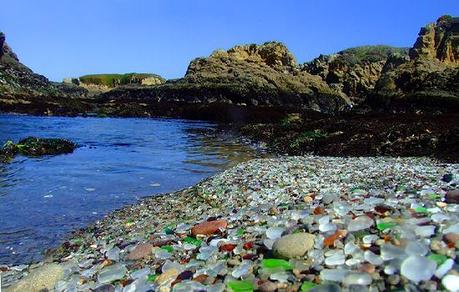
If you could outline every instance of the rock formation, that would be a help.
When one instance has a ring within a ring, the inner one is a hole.
[[[351,99],[354,104],[358,104],[364,102],[366,98],[373,90],[389,57],[394,55],[402,57],[408,56],[408,49],[383,46],[365,46],[348,49],[331,55],[322,55],[315,59],[302,65],[302,70],[314,75],[318,75],[331,87],[340,91]]]
[[[432,107],[455,109],[459,109],[459,19],[448,16],[443,16],[438,19],[436,23],[432,23],[421,29],[419,36],[410,52],[410,59],[406,61],[394,58],[389,60],[386,65],[372,95],[368,101],[375,106]]]
[[[459,66],[459,18],[454,18],[450,16],[443,16],[438,19],[436,23],[432,23],[422,28],[416,41],[413,47],[410,51],[410,56],[412,60],[437,60],[446,65]]]
[[[197,58],[190,63],[184,78],[169,81],[162,85],[147,90],[137,89],[127,89],[113,90],[106,94],[106,99],[122,99],[130,98],[155,100],[165,102],[175,102],[189,104],[210,104],[214,103],[243,106],[292,106],[326,112],[333,112],[343,109],[349,104],[347,99],[338,91],[333,89],[319,77],[300,70],[293,56],[283,44],[276,42],[270,42],[260,45],[247,45],[237,46],[226,51],[222,50],[215,51],[208,58]]]
[[[20,62],[17,56],[7,44],[5,40],[5,35],[0,32],[0,111],[12,111],[41,114],[49,112],[63,111],[67,113],[71,111],[75,113],[84,109],[79,101],[76,102],[76,98],[84,97],[87,94],[85,90],[53,83],[43,76],[35,73]]]
[[[146,86],[159,85],[165,83],[166,80],[160,76],[155,74],[145,73],[129,73],[125,74],[98,74],[88,75],[82,76],[78,78],[68,78],[64,79],[64,83],[69,83],[77,85],[88,90],[91,95],[95,95],[106,92],[118,87],[127,85],[132,86]]]

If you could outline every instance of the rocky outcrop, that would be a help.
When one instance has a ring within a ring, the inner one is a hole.
[[[385,46],[365,46],[348,49],[331,55],[322,55],[315,59],[302,65],[302,70],[314,75],[318,75],[331,87],[342,92],[355,104],[359,104],[365,101],[367,97],[373,90],[380,77],[387,60],[394,55],[403,58],[408,56],[408,49]]]
[[[169,81],[162,85],[146,89],[132,88],[133,87],[116,89],[104,94],[105,99],[110,100],[134,99],[146,101],[169,102],[191,105],[223,104],[237,106],[275,107],[292,106],[326,112],[333,112],[343,109],[349,104],[347,99],[338,91],[333,89],[319,77],[300,70],[293,56],[283,44],[276,42],[269,42],[262,45],[249,45],[237,46],[226,51],[222,50],[215,51],[208,58],[197,58],[190,63],[184,78]]]
[[[412,60],[438,60],[443,64],[457,66],[459,65],[459,18],[454,18],[450,16],[443,16],[438,19],[436,23],[432,23],[422,28],[416,41],[413,47],[410,51],[410,56]]]
[[[69,83],[77,85],[83,88],[87,89],[90,94],[94,95],[106,92],[118,87],[127,85],[148,86],[159,85],[165,83],[166,81],[164,78],[156,74],[146,73],[127,73],[125,74],[100,74],[88,75],[82,76],[78,78],[64,79],[64,83]]]
[[[20,62],[17,56],[7,44],[5,40],[5,35],[0,32],[0,111],[9,111],[42,114],[49,112],[63,112],[67,113],[72,112],[76,113],[87,108],[79,99],[86,97],[86,91],[63,85],[57,85],[51,82],[45,77],[35,73]]]
[[[13,158],[14,156],[19,154],[25,156],[34,157],[46,155],[55,155],[59,154],[72,153],[77,146],[72,142],[64,139],[56,138],[44,138],[28,137],[21,140],[16,144],[11,141],[7,141],[0,150],[0,162],[7,162]]]
[[[375,87],[374,92],[368,102],[377,108],[386,107],[409,107],[414,108],[431,107],[455,110],[459,109],[459,19],[443,15],[435,24],[430,24],[420,30],[419,36],[410,52],[410,60],[402,60],[395,58],[389,59]]]
[[[320,111],[335,111],[344,107],[347,103],[344,97],[337,91],[331,88],[317,76],[299,70],[294,57],[283,44],[276,42],[269,42],[262,45],[249,45],[237,46],[227,51],[220,50],[213,53],[207,58],[198,58],[191,62],[184,78],[175,83],[196,92],[194,99],[200,100],[199,93],[211,100],[217,97],[222,101],[239,104],[262,105],[296,105]]]

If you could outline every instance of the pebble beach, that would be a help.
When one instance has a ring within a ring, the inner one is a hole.
[[[421,291],[459,291],[459,267],[457,258],[459,249],[459,164],[448,164],[425,158],[405,158],[371,157],[359,158],[299,156],[251,160],[239,164],[196,185],[174,193],[142,199],[136,204],[117,210],[85,229],[76,232],[61,247],[48,253],[45,262],[12,267],[1,266],[2,291],[361,291],[387,291],[392,290]]]

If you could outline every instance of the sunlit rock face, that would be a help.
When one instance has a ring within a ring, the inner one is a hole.
[[[302,65],[302,70],[314,75],[318,75],[331,87],[340,91],[350,99],[355,104],[359,104],[365,101],[367,97],[373,90],[388,60],[394,56],[402,58],[408,57],[408,49],[380,45],[378,46],[364,46],[347,49],[331,55],[322,55]]]
[[[459,109],[459,23],[458,18],[443,16],[435,23],[430,24],[420,30],[419,36],[409,54],[410,60],[390,59],[383,70],[381,77],[375,86],[374,93],[369,100],[377,106],[393,104],[399,104],[412,107],[424,106],[453,109]]]
[[[434,23],[429,24],[421,29],[418,37],[413,47],[410,51],[410,59],[415,60],[421,59],[424,60],[438,60],[447,65],[451,65],[455,66],[459,65],[459,18],[455,18],[450,16],[442,16]]]

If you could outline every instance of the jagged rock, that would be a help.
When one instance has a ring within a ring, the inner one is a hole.
[[[410,51],[410,56],[412,60],[422,59],[433,60],[438,60],[443,63],[449,65],[459,65],[459,18],[456,18],[446,15],[439,18],[436,23],[432,23],[422,28],[416,41],[413,47]]]
[[[363,46],[344,50],[332,55],[322,55],[315,59],[302,65],[302,70],[314,75],[318,75],[332,87],[341,91],[351,99],[356,104],[362,103],[371,92],[379,79],[388,59],[394,56],[403,58],[408,56],[408,49],[385,46]]]
[[[236,46],[226,51],[222,50],[215,51],[208,58],[197,58],[191,62],[184,77],[177,80],[171,80],[162,85],[146,89],[138,88],[119,88],[104,94],[104,100],[143,100],[149,102],[170,102],[191,105],[201,105],[220,104],[244,106],[292,106],[326,112],[335,112],[348,106],[349,102],[343,94],[333,89],[319,77],[300,70],[293,56],[283,44],[276,42],[269,42],[261,45],[248,45]]]
[[[195,97],[200,100],[199,91],[208,101],[220,95],[220,100],[238,104],[261,105],[299,105],[319,111],[335,111],[345,106],[347,102],[339,92],[331,88],[317,76],[299,70],[294,57],[282,43],[274,42],[269,42],[262,45],[249,45],[237,46],[226,51],[216,51],[207,58],[199,58],[192,61],[189,66],[185,77],[176,83],[196,91]]]
[[[380,78],[375,86],[375,89],[368,102],[376,107],[387,106],[398,106],[418,108],[423,107],[435,107],[454,110],[459,108],[459,19],[446,16],[439,18],[435,24],[430,24],[421,29],[418,38],[410,52],[410,60],[389,59],[384,68]]]

